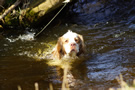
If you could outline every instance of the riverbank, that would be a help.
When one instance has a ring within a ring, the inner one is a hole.
[[[64,2],[63,4],[64,0],[37,0],[39,1],[35,0],[25,0],[24,2],[20,0],[16,0],[18,1],[7,2],[9,1],[1,2],[1,6],[2,6],[5,8],[0,10],[0,23],[3,28],[8,27],[32,27],[37,26],[42,24],[42,22],[46,23],[47,24],[58,11],[57,9],[61,9],[59,8],[65,4]],[[8,4],[8,6],[7,6],[4,4]],[[67,1],[66,3],[68,3]],[[8,9],[5,9],[6,8]]]

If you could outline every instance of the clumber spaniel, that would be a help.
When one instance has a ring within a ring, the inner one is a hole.
[[[59,38],[55,47],[53,50],[52,55],[53,53],[53,59],[59,59],[59,60],[63,58],[64,56],[64,58],[78,56],[82,54],[83,52],[84,54],[84,49],[85,47],[83,37],[82,35],[76,33],[69,30],[69,31],[62,36],[60,37]]]

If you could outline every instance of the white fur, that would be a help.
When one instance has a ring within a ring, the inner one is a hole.
[[[75,33],[69,30],[68,32],[63,35],[64,38],[69,40],[70,41],[66,44],[64,44],[65,50],[68,55],[71,51],[70,46],[73,42],[74,43],[76,44],[76,50],[78,51],[76,51],[78,54],[79,50],[79,46],[75,41],[75,37],[76,39],[78,35]]]
[[[58,59],[72,57],[76,57],[80,56],[80,54],[84,53],[84,43],[83,36],[79,34],[73,32],[69,30],[69,31],[59,38],[57,43],[54,49],[53,50],[52,54],[54,55],[52,56],[54,60],[55,58]]]

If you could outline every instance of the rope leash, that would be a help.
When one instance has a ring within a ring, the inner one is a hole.
[[[36,37],[47,28],[47,27],[58,15],[64,8],[68,3],[69,1],[70,3],[70,0],[66,0],[62,3],[65,3],[63,6],[56,14],[48,23],[49,24],[45,25],[43,29],[34,36],[35,37]]]

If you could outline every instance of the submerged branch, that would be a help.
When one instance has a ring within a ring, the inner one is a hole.
[[[5,11],[1,16],[0,14],[0,20],[1,20],[10,12],[17,6],[21,3],[21,0],[18,0],[6,10]]]

